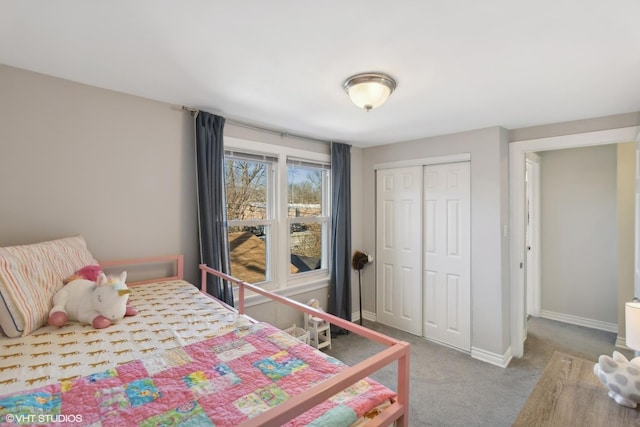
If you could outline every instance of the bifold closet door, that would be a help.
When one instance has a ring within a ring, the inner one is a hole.
[[[414,334],[422,336],[422,236],[422,200],[423,166],[377,170],[376,177],[376,264],[377,320],[382,323]]]
[[[471,338],[470,280],[470,162],[461,162],[424,166],[423,244],[423,277],[424,336],[429,339],[470,352]]]

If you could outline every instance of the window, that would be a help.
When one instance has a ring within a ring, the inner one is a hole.
[[[287,209],[289,220],[289,245],[291,264],[291,274],[295,275],[327,268],[328,216],[328,187],[329,181],[328,166],[304,161],[289,159],[287,163]]]
[[[272,269],[270,253],[273,222],[273,174],[275,159],[262,156],[225,152],[225,180],[231,266],[231,274],[247,282],[254,283],[269,281],[272,275]]]
[[[250,283],[256,283],[268,289],[276,289],[326,279],[328,273],[330,170],[328,154],[304,151],[281,146],[245,141],[227,137],[225,141],[227,148],[225,152],[225,177],[231,268],[231,275]]]

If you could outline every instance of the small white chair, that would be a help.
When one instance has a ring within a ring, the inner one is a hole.
[[[304,319],[305,327],[310,333],[310,345],[314,346],[317,349],[321,349],[328,346],[331,350],[331,325],[329,322],[315,316],[309,315],[308,313],[304,313]],[[317,299],[313,298],[306,304],[319,310],[322,310]]]

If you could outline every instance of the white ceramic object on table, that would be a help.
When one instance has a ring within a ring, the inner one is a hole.
[[[636,357],[630,361],[620,353],[614,350],[613,357],[606,355],[601,355],[594,367],[594,373],[600,380],[604,384],[609,388],[608,396],[620,405],[632,408],[636,408],[640,400],[640,357]]]

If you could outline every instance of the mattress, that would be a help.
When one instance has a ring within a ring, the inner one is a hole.
[[[345,365],[268,324],[258,323],[229,309],[215,300],[206,296],[188,282],[176,280],[131,287],[130,303],[139,310],[138,315],[125,318],[106,329],[95,330],[91,326],[71,323],[61,328],[46,326],[25,337],[0,339],[0,421],[49,423],[54,424],[80,416],[83,424],[108,426],[173,424],[214,425],[236,425],[257,415],[273,406],[345,369]],[[290,425],[354,425],[389,404],[396,393],[366,378],[291,421]]]
[[[166,349],[182,346],[226,333],[239,326],[249,324],[250,320],[231,311],[215,300],[204,295],[194,286],[186,281],[179,280],[131,287],[130,303],[140,311],[138,315],[125,318],[106,329],[97,330],[88,325],[71,323],[61,328],[46,326],[25,337],[14,338],[0,337],[0,389],[3,394],[34,388],[54,382],[62,382],[93,373],[98,370],[111,368],[143,358]]]

